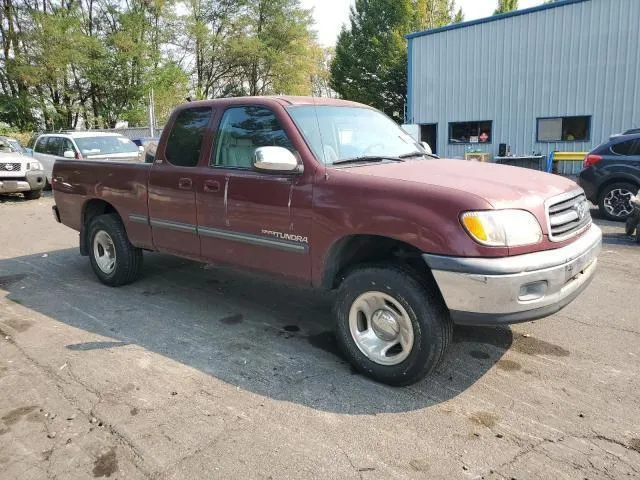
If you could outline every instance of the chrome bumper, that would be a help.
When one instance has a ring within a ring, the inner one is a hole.
[[[31,191],[31,186],[27,181],[23,180],[10,180],[6,179],[4,180],[0,180],[0,193],[15,193],[27,191]]]
[[[9,177],[0,179],[0,193],[16,193],[34,190],[42,189],[44,185],[45,176],[43,171],[28,171],[24,177],[20,177],[13,179]]]
[[[489,325],[515,323],[537,319],[553,314],[572,302],[588,285],[593,278],[602,241],[602,232],[596,225],[592,225],[578,240],[562,248],[503,258],[481,258],[449,257],[426,254],[422,255],[433,274],[455,323],[464,324]]]

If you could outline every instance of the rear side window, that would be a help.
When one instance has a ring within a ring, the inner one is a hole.
[[[47,144],[45,153],[51,155],[62,156],[63,140],[61,137],[49,137]]]
[[[618,143],[611,146],[612,152],[618,155],[633,155],[635,151],[638,154],[637,144],[640,142],[636,140],[629,140],[627,141]]]
[[[46,150],[48,139],[48,137],[43,137],[36,141],[35,149],[34,151],[38,153],[47,153]]]
[[[176,119],[168,138],[165,152],[166,158],[172,165],[192,167],[197,165],[200,156],[200,152],[205,131],[212,117],[212,109],[209,107],[199,107],[186,109],[181,111]]]

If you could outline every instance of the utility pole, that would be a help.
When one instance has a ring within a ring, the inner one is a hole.
[[[154,100],[154,96],[153,89],[151,89],[149,96],[149,106],[148,110],[149,118],[149,129],[150,137],[155,137],[154,127],[155,125],[155,117]]]

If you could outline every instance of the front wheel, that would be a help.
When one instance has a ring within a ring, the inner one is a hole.
[[[600,195],[599,202],[599,208],[601,212],[608,220],[619,221],[625,221],[633,212],[633,206],[630,201],[638,191],[638,186],[627,182],[620,182],[606,186]]]
[[[41,196],[41,192],[42,190],[38,189],[40,190],[32,190],[24,192],[23,193],[24,198],[27,200],[35,200],[40,198]]]
[[[87,231],[89,242],[89,255],[92,267],[96,275],[101,282],[110,286],[119,286],[133,282],[139,275],[142,264],[142,250],[133,246],[128,240],[125,229],[118,217],[113,214],[105,214],[94,218],[90,223]]]
[[[431,372],[441,360],[452,336],[452,324],[447,310],[435,286],[424,281],[410,269],[395,265],[372,265],[354,270],[345,277],[339,289],[336,304],[337,336],[343,350],[356,369],[380,382],[396,386],[408,385],[416,382]]]

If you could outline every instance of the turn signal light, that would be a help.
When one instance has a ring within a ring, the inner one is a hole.
[[[584,161],[583,168],[587,168],[597,163],[602,160],[602,156],[598,155],[596,155],[590,154],[592,155],[587,155]]]

